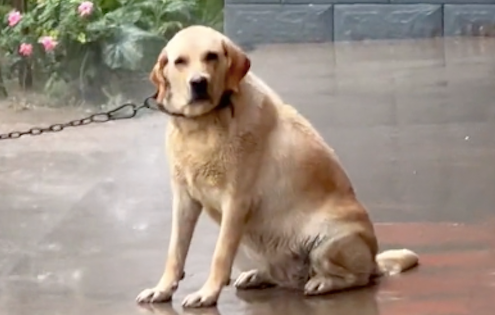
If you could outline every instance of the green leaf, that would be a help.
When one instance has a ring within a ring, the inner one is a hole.
[[[177,21],[173,21],[169,22],[166,22],[161,25],[160,26],[158,29],[158,34],[168,34],[172,31],[176,31],[181,29],[182,27],[183,29],[183,24]]]
[[[137,10],[130,10],[130,9],[126,7],[122,7],[120,8],[115,10],[105,15],[105,18],[116,24],[135,24],[141,17],[141,11]]]
[[[1,4],[0,7],[0,15],[2,18],[2,20],[7,19],[3,17],[6,15],[13,9],[12,6],[4,4]]]
[[[167,0],[162,1],[165,5],[162,12],[167,13],[171,13],[182,12],[187,10],[191,8],[195,5],[195,1],[187,0],[171,0],[173,1]]]
[[[116,29],[115,34],[106,41],[102,43],[102,57],[105,65],[114,70],[126,70],[137,71],[147,67],[145,62],[155,58],[164,44],[164,39],[144,30],[138,28],[132,25],[122,25]]]
[[[223,29],[223,14],[224,0],[196,0],[196,4],[192,15],[191,24],[198,24],[207,25],[220,31],[224,30]]]
[[[87,32],[91,32],[89,33],[96,32],[100,32],[105,31],[108,27],[105,20],[104,19],[100,19],[89,23],[88,24],[86,28]]]
[[[125,1],[117,0],[100,0],[97,2],[99,6],[103,11],[105,13],[112,11],[123,5]]]

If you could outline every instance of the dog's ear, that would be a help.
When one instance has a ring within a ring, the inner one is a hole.
[[[154,96],[157,103],[162,104],[165,97],[168,84],[164,75],[164,70],[167,65],[168,61],[167,55],[165,51],[162,51],[159,56],[156,63],[153,68],[151,72],[149,77],[150,81],[154,84],[157,90]]]
[[[226,85],[225,90],[231,90],[237,92],[240,81],[241,81],[250,69],[250,60],[247,55],[243,52],[241,48],[228,39],[224,39],[222,43],[225,54],[227,58],[228,66],[228,70],[226,76]]]

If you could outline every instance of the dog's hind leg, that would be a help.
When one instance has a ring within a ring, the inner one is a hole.
[[[312,275],[305,285],[304,289],[305,295],[319,295],[368,285],[372,275],[376,269],[375,256],[369,246],[358,233],[339,237],[328,239],[314,249],[311,255],[311,263]]]

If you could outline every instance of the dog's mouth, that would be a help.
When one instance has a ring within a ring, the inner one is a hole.
[[[212,101],[210,96],[206,91],[204,92],[198,93],[197,91],[193,91],[191,95],[190,101],[189,101],[188,105],[193,105],[201,103],[210,102]]]
[[[234,114],[233,109],[231,101],[232,91],[228,90],[223,93],[217,105],[205,113],[201,113],[197,115],[190,116],[181,112],[177,112],[169,110],[165,104],[156,102],[157,109],[166,114],[170,116],[177,117],[191,118],[198,117],[204,115],[208,113],[212,110],[220,110],[225,108],[230,107],[232,111],[232,115]],[[206,102],[213,103],[212,98],[208,95],[194,99],[191,99],[187,104],[192,106],[204,104]],[[154,96],[154,97],[156,101],[156,96]]]

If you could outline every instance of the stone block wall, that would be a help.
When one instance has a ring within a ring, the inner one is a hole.
[[[495,0],[225,0],[225,32],[238,43],[248,45],[263,43],[292,43],[386,39],[427,38],[442,36],[495,36]]]

